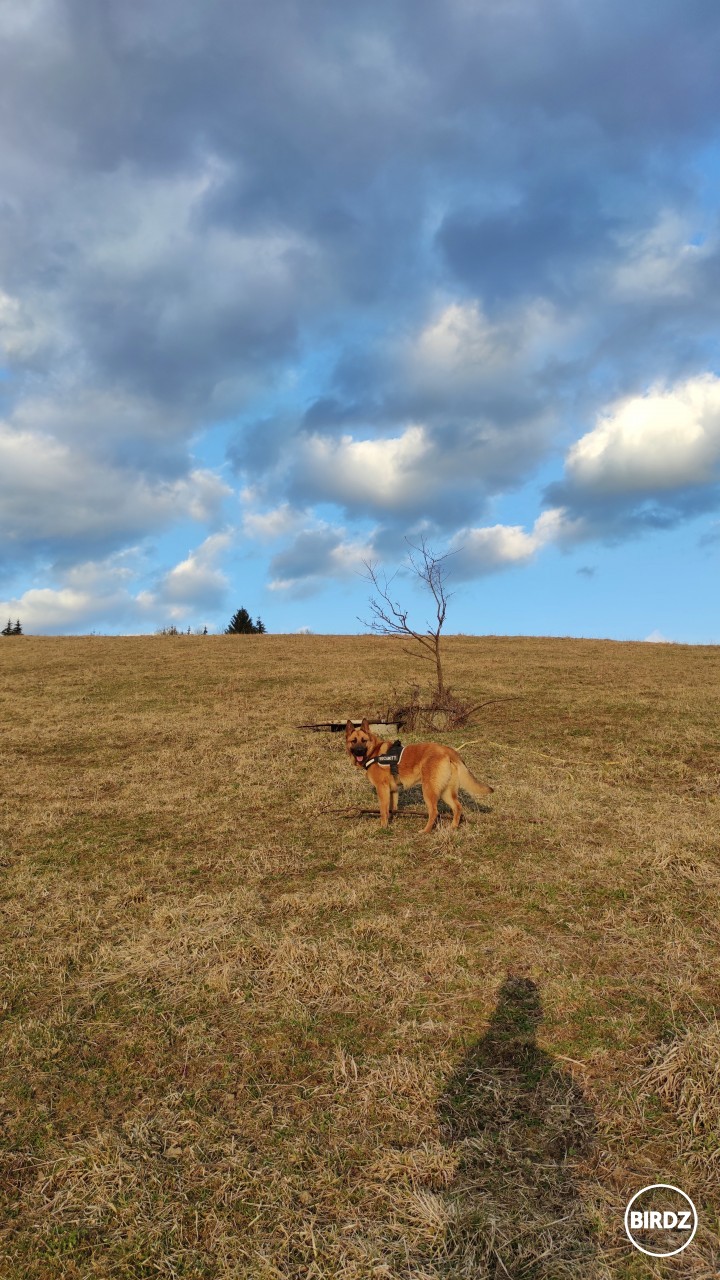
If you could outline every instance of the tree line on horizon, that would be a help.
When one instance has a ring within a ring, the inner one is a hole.
[[[265,634],[267,629],[259,616],[255,622],[246,608],[240,607],[233,615],[224,631],[225,635],[252,634]],[[178,628],[175,623],[158,629],[156,634],[176,636],[192,634],[190,626],[185,630]],[[206,625],[200,630],[196,630],[195,635],[208,635],[208,629]]]
[[[265,634],[267,629],[259,616],[254,623],[246,607],[241,607],[233,615],[223,634]],[[17,636],[23,634],[21,623],[18,618],[14,624],[9,617],[6,625],[0,632],[4,636]],[[179,630],[174,624],[159,630],[157,634],[174,635],[190,634],[190,627],[186,632]],[[206,625],[199,634],[208,635],[208,629]]]

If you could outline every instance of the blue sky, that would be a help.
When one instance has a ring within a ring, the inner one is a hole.
[[[453,553],[449,630],[720,643],[720,76],[720,10],[703,0],[375,0],[346,7],[319,0],[102,2],[23,0],[0,10],[0,616],[18,616],[29,633],[148,632],[167,625],[222,630],[240,604],[279,631],[354,632],[368,613],[364,561],[393,574],[404,562],[408,538]],[[402,571],[396,585],[422,622],[424,603]]]

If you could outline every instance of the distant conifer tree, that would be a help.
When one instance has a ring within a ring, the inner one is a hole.
[[[237,610],[225,631],[225,634],[253,634],[264,633],[265,629],[259,618],[257,624],[253,623],[252,619],[248,611],[244,607]]]
[[[256,634],[266,634],[266,628],[262,621],[258,616],[255,626]]]
[[[2,629],[1,635],[8,636],[13,634],[13,628],[11,619],[8,619],[6,627]]]
[[[21,624],[19,619],[17,619],[15,624],[12,629],[12,635],[22,635],[22,629]]]

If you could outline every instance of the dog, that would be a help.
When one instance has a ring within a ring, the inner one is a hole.
[[[358,728],[349,719],[346,724],[346,749],[356,765],[365,769],[378,794],[381,826],[388,827],[391,818],[397,811],[399,786],[409,787],[420,781],[429,816],[423,833],[431,832],[437,819],[439,798],[443,799],[452,810],[452,829],[457,829],[462,818],[462,808],[457,794],[460,788],[474,796],[483,796],[493,793],[493,788],[477,780],[466,766],[458,752],[450,746],[431,742],[412,744],[402,747],[399,742],[392,744],[373,733],[366,718]]]

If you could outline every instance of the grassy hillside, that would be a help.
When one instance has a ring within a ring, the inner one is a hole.
[[[486,706],[473,728],[444,736],[496,790],[485,810],[468,802],[464,826],[422,837],[421,797],[403,797],[413,811],[386,832],[356,809],[375,806],[374,791],[347,760],[339,736],[302,733],[299,722],[379,712],[416,674],[397,642],[372,637],[176,637],[0,640],[2,751],[0,1122],[0,1274],[8,1280],[71,1277],[395,1278],[716,1276],[718,1271],[720,1060],[719,649],[559,640],[455,638],[447,642],[450,683],[477,699],[518,695]],[[696,1200],[702,1222],[693,1246],[659,1264],[630,1249],[622,1229],[628,1195],[656,1180],[678,1184]]]

